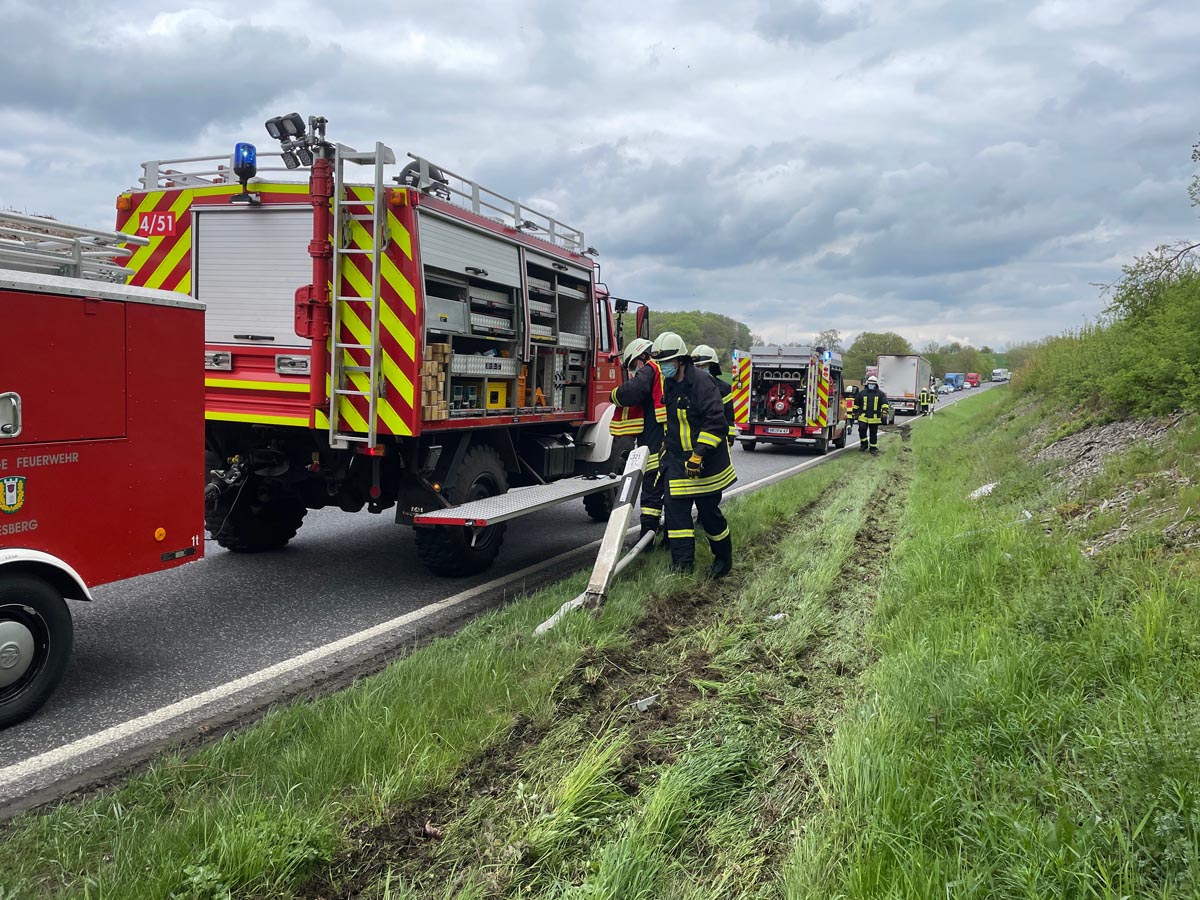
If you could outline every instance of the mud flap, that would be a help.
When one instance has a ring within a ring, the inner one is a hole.
[[[591,609],[599,609],[605,601],[614,576],[618,570],[625,538],[635,511],[635,502],[638,498],[649,450],[644,447],[637,447],[630,453],[615,495],[613,506],[587,588],[583,594],[563,604],[555,614],[536,628],[534,634],[542,634],[549,630],[570,610],[585,606]],[[643,539],[630,553],[635,556],[649,542]]]

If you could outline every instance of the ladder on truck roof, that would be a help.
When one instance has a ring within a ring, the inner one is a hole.
[[[333,267],[334,278],[331,323],[331,350],[329,406],[329,443],[332,448],[343,449],[356,442],[374,447],[378,438],[377,407],[382,387],[380,325],[381,264],[389,242],[388,216],[383,178],[384,167],[395,163],[394,151],[378,141],[373,152],[360,152],[340,144],[335,147],[333,224],[334,230]],[[345,177],[346,163],[374,166],[373,192],[368,200],[350,195]],[[344,303],[360,303],[365,309],[363,325],[369,330],[369,340],[342,340]],[[343,277],[343,266],[355,266],[354,257],[365,257],[370,267],[368,294],[343,294],[342,290],[355,283]],[[366,434],[344,424],[340,403],[356,397],[367,398]],[[353,235],[355,222],[371,223],[370,247],[356,247]],[[354,362],[353,351],[365,356],[365,363]],[[352,209],[368,209],[367,213],[351,212]]]
[[[116,261],[130,256],[136,251],[132,248],[149,245],[148,238],[111,231],[96,230],[67,224],[51,219],[1,211],[0,216],[0,267],[33,272],[117,283],[124,283],[133,271]]]

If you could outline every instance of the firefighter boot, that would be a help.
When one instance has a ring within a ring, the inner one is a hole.
[[[668,538],[671,555],[670,571],[674,574],[691,575],[694,570],[694,538]]]
[[[720,541],[710,543],[714,559],[708,570],[708,577],[714,579],[722,578],[729,574],[732,569],[732,540],[727,537]]]

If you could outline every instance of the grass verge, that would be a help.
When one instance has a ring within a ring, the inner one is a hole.
[[[917,462],[902,531],[873,626],[873,643],[881,658],[865,677],[864,700],[840,725],[820,779],[821,807],[792,847],[783,889],[788,898],[1196,897],[1200,892],[1200,603],[1194,555],[1173,554],[1153,526],[1091,559],[1053,509],[1063,498],[1043,469],[1029,466],[1021,450],[1035,416],[1005,417],[1012,400],[994,391],[942,416],[914,434]],[[1173,464],[1133,449],[1086,489],[1080,502],[1097,501],[1135,472]],[[1193,456],[1196,435],[1181,435],[1170,454]],[[1000,482],[990,497],[971,502],[966,493],[988,482]]]

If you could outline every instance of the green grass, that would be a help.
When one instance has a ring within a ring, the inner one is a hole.
[[[703,581],[669,576],[661,557],[632,568],[619,582],[601,619],[575,614],[542,639],[531,637],[534,626],[585,586],[586,572],[475,620],[459,633],[420,650],[351,689],[323,699],[274,711],[258,725],[189,756],[169,756],[113,793],[15,820],[0,835],[0,885],[4,898],[64,895],[128,899],[174,897],[287,894],[333,858],[356,828],[385,819],[396,806],[451,785],[465,764],[490,746],[504,741],[517,720],[541,728],[555,716],[554,687],[572,670],[585,648],[602,650],[620,642],[641,614],[646,596],[685,596]],[[842,475],[836,461],[808,475],[737,500],[730,513],[736,545],[743,546],[817,497]]]
[[[880,660],[865,679],[866,700],[838,729],[820,786],[825,803],[793,850],[785,876],[786,897],[885,897],[1193,897],[1200,893],[1200,702],[1200,594],[1186,558],[1165,557],[1150,540],[1132,540],[1093,560],[1082,555],[1077,537],[1050,518],[1020,525],[1023,509],[1042,513],[1060,498],[1040,470],[1029,468],[1018,452],[1032,418],[989,429],[1010,401],[997,391],[918,430],[913,440],[918,460],[905,526],[874,624]],[[1092,489],[1102,494],[1119,478],[1122,466],[1153,467],[1161,462],[1135,450]],[[970,489],[993,480],[1001,484],[986,501],[965,500]]]

